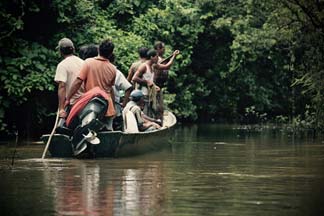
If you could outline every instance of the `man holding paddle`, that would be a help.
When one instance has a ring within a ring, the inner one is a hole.
[[[164,105],[163,100],[163,87],[165,87],[168,77],[168,71],[172,64],[175,56],[179,54],[179,50],[176,50],[173,54],[168,57],[164,59],[163,56],[165,52],[165,46],[164,42],[160,41],[156,41],[154,45],[154,49],[155,49],[158,55],[158,64],[154,65],[153,64],[154,76],[154,83],[160,87],[160,90],[157,95],[157,111],[156,118],[161,119],[163,122]],[[163,69],[162,70],[160,66],[157,65],[168,65],[169,63],[170,65],[167,69]]]
[[[84,61],[75,55],[74,54],[75,48],[73,42],[68,38],[62,38],[58,43],[57,49],[59,50],[64,59],[59,63],[56,69],[55,80],[58,84],[58,88],[59,110],[59,118],[66,118],[67,114],[64,108],[65,100],[67,95],[71,88],[74,81],[77,77],[83,65]],[[84,89],[82,85],[77,91],[75,95],[71,99],[72,106],[78,98],[84,93]]]
[[[163,70],[168,70],[171,66],[175,57],[179,54],[178,50],[174,51],[170,61],[165,64],[158,64],[158,55],[155,49],[150,49],[147,54],[147,60],[139,66],[132,79],[132,82],[135,83],[135,89],[139,89],[143,92],[145,101],[144,113],[152,118],[159,118],[163,122],[163,112],[161,116],[159,109],[155,106],[157,101],[156,94],[160,91],[160,87],[154,83],[154,69]]]

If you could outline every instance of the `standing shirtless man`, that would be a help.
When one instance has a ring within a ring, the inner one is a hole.
[[[132,79],[132,83],[133,82],[136,84],[134,88],[139,89],[143,92],[144,96],[145,104],[144,109],[144,113],[150,117],[155,118],[156,112],[155,108],[154,107],[150,102],[156,100],[156,98],[150,98],[149,95],[149,90],[155,92],[159,92],[161,88],[154,83],[154,78],[153,65],[155,65],[155,69],[156,68],[160,70],[166,70],[170,68],[173,62],[175,57],[179,54],[179,50],[174,51],[174,52],[170,60],[167,64],[158,64],[158,56],[156,50],[152,49],[148,51],[147,56],[148,60],[147,60],[142,64],[139,67],[135,73]]]

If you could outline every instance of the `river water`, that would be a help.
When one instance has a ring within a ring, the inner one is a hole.
[[[15,150],[4,145],[0,145],[0,215],[129,215],[133,216],[152,215],[241,215],[324,215],[324,141],[321,137],[316,139],[305,136],[295,136],[276,130],[263,130],[253,131],[228,125],[203,125],[177,126],[172,142],[160,151],[137,156],[121,158],[109,158],[90,160],[64,159],[51,158],[40,160],[44,145],[28,145],[17,148],[14,162],[11,157]]]

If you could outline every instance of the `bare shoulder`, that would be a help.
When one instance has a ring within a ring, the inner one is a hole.
[[[135,62],[131,64],[130,69],[134,68],[136,64],[136,62]]]
[[[145,63],[142,63],[138,68],[136,72],[144,73],[146,71],[146,67]]]

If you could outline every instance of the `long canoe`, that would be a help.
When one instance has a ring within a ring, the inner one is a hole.
[[[164,146],[169,144],[173,131],[175,125],[177,121],[175,116],[170,111],[165,111],[163,119],[163,125],[160,129],[153,131],[146,132],[128,133],[120,131],[109,131],[99,132],[96,136],[100,139],[100,143],[96,145],[88,144],[87,152],[91,153],[91,157],[117,157],[134,155],[156,150],[160,149]],[[52,157],[73,157],[73,153],[71,141],[69,136],[62,134],[54,134],[48,149]],[[50,135],[46,134],[41,137],[41,140],[46,144]]]

